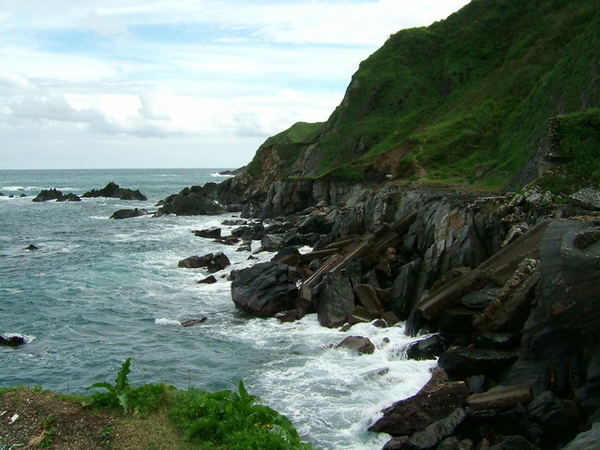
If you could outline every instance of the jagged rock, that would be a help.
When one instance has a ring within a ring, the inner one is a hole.
[[[282,249],[283,243],[283,237],[280,235],[270,234],[266,234],[261,240],[261,248],[266,251],[271,252],[276,252]]]
[[[468,391],[464,382],[450,382],[443,371],[436,370],[427,384],[414,396],[396,403],[390,407],[383,410],[383,416],[370,427],[368,431],[384,432],[394,436],[409,436],[416,432],[424,429],[435,422],[446,417],[458,408],[465,406],[465,402],[468,395]]]
[[[56,199],[57,202],[66,202],[64,201],[73,202],[80,202],[81,198],[75,194],[73,193],[68,193]]]
[[[218,252],[207,262],[206,266],[209,273],[214,273],[224,269],[230,265],[231,263],[229,259],[223,252]]]
[[[24,345],[26,342],[25,338],[21,336],[15,335],[16,336],[5,337],[1,335],[0,336],[0,345],[4,346],[17,347]]]
[[[331,328],[335,328],[340,326],[347,322],[354,309],[354,294],[350,282],[339,268],[326,277],[322,283],[318,306],[318,320],[321,325]]]
[[[537,394],[549,389],[563,397],[571,396],[575,386],[591,393],[595,389],[593,380],[585,381],[593,356],[590,352],[590,343],[600,342],[600,282],[600,264],[600,247],[596,244],[581,250],[574,246],[574,236],[579,232],[593,227],[593,224],[568,220],[557,220],[550,223],[539,246],[539,269],[540,279],[535,288],[535,301],[522,331],[523,335],[517,363],[511,368],[506,378],[509,383],[530,383]],[[598,393],[592,396],[600,400]]]
[[[197,256],[197,255],[186,258],[178,262],[178,267],[183,268],[197,268],[206,267],[210,261],[214,256],[213,252],[202,256]]]
[[[518,404],[529,404],[533,399],[533,395],[529,384],[514,386],[498,386],[488,391],[471,395],[467,398],[466,402],[474,411],[491,410],[499,410],[513,407]]]
[[[264,262],[239,271],[231,286],[232,298],[236,307],[258,317],[271,317],[280,312],[294,309],[294,303],[298,289],[296,285],[299,276],[295,269],[289,266],[272,262]]]
[[[456,428],[467,418],[468,414],[467,410],[463,408],[457,408],[447,416],[427,426],[425,429],[418,431],[412,435],[402,448],[408,450],[426,450],[433,449],[439,442],[453,434]]]
[[[505,332],[506,333],[486,332],[484,333],[479,333],[472,335],[471,339],[478,348],[483,348],[503,350],[509,350],[514,349],[520,345],[520,335],[515,333]]]
[[[41,190],[39,194],[31,201],[36,202],[44,202],[52,200],[58,200],[58,199],[63,197],[63,193],[60,191],[54,188],[46,190]]]
[[[199,215],[214,215],[224,213],[223,207],[209,197],[208,190],[198,186],[194,186],[190,188],[184,188],[180,193],[169,196],[163,201],[163,205],[159,209],[156,214],[158,216],[173,214],[182,216]]]
[[[437,327],[439,332],[448,335],[470,335],[473,329],[473,319],[476,313],[474,311],[464,308],[450,308],[443,313],[439,318]]]
[[[31,251],[39,250],[38,249],[38,247],[33,244],[29,244],[25,249]]]
[[[358,284],[353,289],[354,293],[359,302],[368,310],[378,315],[382,315],[385,310],[374,287],[372,285],[364,284]]]
[[[133,209],[124,209],[116,211],[109,217],[112,219],[124,219],[137,217],[144,216],[149,214],[146,209],[141,209],[135,208]]]
[[[501,287],[492,284],[485,287],[479,290],[463,296],[459,302],[459,305],[463,306],[469,309],[477,311],[482,311],[486,309],[490,304],[497,296],[501,288]]]
[[[550,391],[546,391],[535,398],[529,406],[529,414],[541,424],[544,433],[543,439],[549,442],[554,442],[558,447],[562,447],[575,437],[583,424],[582,418],[572,401],[570,404],[562,400]]]
[[[450,345],[449,339],[437,334],[411,344],[407,349],[407,358],[412,359],[419,360],[434,359],[444,352]]]
[[[391,327],[400,322],[400,319],[391,311],[387,311],[382,314],[380,318],[373,323],[373,325],[378,327],[383,328]]]
[[[422,267],[422,260],[418,259],[406,264],[401,267],[398,275],[394,280],[391,290],[391,310],[402,320],[406,320],[416,301],[417,283],[418,277]]]
[[[474,375],[483,374],[489,376],[497,375],[503,370],[509,368],[517,359],[516,353],[501,350],[483,349],[474,349],[457,346],[449,349],[440,356],[438,362],[438,366],[447,372],[450,376],[458,378],[463,378]]]
[[[122,200],[133,200],[144,201],[148,198],[138,190],[133,190],[126,188],[122,188],[114,182],[109,182],[104,188],[100,189],[94,189],[83,194],[82,197],[87,198],[103,197],[114,198],[118,198]]]
[[[375,345],[367,338],[358,336],[349,336],[336,345],[336,348],[347,348],[356,351],[361,354],[370,354],[374,353],[375,349]]]
[[[212,227],[214,228],[199,230],[194,230],[193,232],[195,236],[199,237],[212,239],[216,239],[221,237],[221,228],[216,227]]]

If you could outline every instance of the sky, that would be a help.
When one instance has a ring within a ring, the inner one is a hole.
[[[314,122],[325,121],[341,101],[357,65],[381,46],[391,34],[408,27],[425,26],[442,19],[464,6],[470,0],[255,0],[251,2],[236,0],[0,0],[0,169],[165,168],[237,168],[248,163],[261,143],[268,137],[286,129],[297,121]]]

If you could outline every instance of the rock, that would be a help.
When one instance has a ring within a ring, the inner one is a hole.
[[[198,280],[198,284],[213,284],[217,282],[217,279],[213,276],[215,275],[211,275],[199,281]]]
[[[533,395],[529,384],[514,386],[499,386],[486,392],[470,395],[466,400],[467,404],[475,411],[490,410],[498,410],[512,407],[518,404],[529,404],[533,399]]]
[[[489,447],[489,450],[539,450],[539,447],[533,444],[523,437],[516,435],[514,436],[509,436],[505,438],[499,443]]]
[[[482,311],[486,309],[498,294],[501,288],[497,286],[492,284],[485,287],[479,290],[463,296],[458,304],[469,309],[477,311]]]
[[[520,334],[506,332],[506,333],[487,332],[485,333],[478,333],[471,336],[472,341],[478,348],[482,348],[504,350],[510,350],[519,347],[520,343]]]
[[[574,406],[562,400],[550,391],[546,391],[535,398],[528,407],[530,415],[538,421],[542,425],[544,441],[557,443],[562,447],[574,438],[577,434],[582,424],[582,418]]]
[[[573,201],[578,205],[587,209],[596,210],[600,210],[600,191],[596,189],[589,188],[585,188],[572,195],[570,198]]]
[[[278,262],[286,264],[293,266],[297,264],[300,260],[301,255],[298,249],[294,247],[285,247],[277,252],[270,261]]]
[[[473,349],[459,346],[450,348],[439,357],[438,366],[447,372],[451,377],[464,378],[469,376],[482,374],[491,377],[499,375],[501,371],[511,366],[517,359],[516,353],[501,350],[483,349]]]
[[[596,448],[600,448],[600,422],[595,422],[590,429],[577,435],[563,450],[590,450]]]
[[[368,338],[357,336],[349,336],[336,345],[336,348],[347,348],[356,351],[361,354],[370,354],[374,353],[375,346]]]
[[[206,321],[208,319],[205,317],[201,317],[203,318],[195,319],[190,319],[182,321],[181,324],[182,327],[190,327],[195,325],[200,324]]]
[[[144,216],[149,214],[146,209],[141,209],[135,208],[133,209],[122,209],[114,212],[110,217],[112,219],[124,219],[137,217]]]
[[[197,256],[197,255],[186,258],[178,262],[178,267],[183,268],[197,268],[206,267],[210,261],[214,256],[213,252],[202,256]]]
[[[33,244],[29,244],[25,249],[29,251],[33,251],[38,250],[38,247]]]
[[[81,198],[80,197],[73,193],[68,193],[55,200],[58,202],[66,202],[64,201],[73,202],[80,202],[81,200]]]
[[[433,449],[439,442],[453,434],[454,430],[463,422],[468,415],[467,409],[462,408],[457,408],[447,416],[427,426],[425,429],[418,431],[411,436],[405,446],[406,449],[417,450],[426,450]]]
[[[266,234],[261,240],[261,248],[266,251],[271,252],[276,252],[282,249],[283,243],[283,237],[280,235],[270,234]]]
[[[359,302],[368,310],[378,315],[382,314],[385,310],[374,287],[372,285],[364,284],[358,284],[353,289],[354,293]]]
[[[60,191],[54,188],[46,190],[39,191],[41,192],[31,201],[36,202],[44,202],[52,200],[57,200],[63,197],[63,193]]]
[[[407,350],[407,357],[410,359],[420,360],[435,359],[447,349],[450,343],[448,339],[438,334],[437,334],[410,344]]]
[[[473,311],[466,308],[450,308],[440,315],[438,322],[438,331],[443,334],[458,336],[462,335],[463,336],[470,335],[473,328],[473,319],[476,313]]]
[[[105,197],[112,198],[117,198],[123,200],[133,200],[144,201],[148,198],[138,190],[133,190],[126,188],[122,188],[114,182],[109,182],[104,188],[100,189],[94,189],[83,194],[82,197],[87,198]]]
[[[417,259],[401,267],[398,276],[394,279],[391,291],[391,309],[402,321],[407,319],[416,302],[415,298],[417,289],[417,282],[419,273],[422,267],[422,259]]]
[[[298,289],[296,283],[299,279],[298,273],[290,266],[272,262],[264,262],[239,271],[231,286],[232,298],[236,307],[258,317],[271,317],[280,312],[294,309],[294,303]]]
[[[385,311],[378,320],[372,324],[378,327],[383,328],[391,327],[400,322],[400,319],[391,311]]]
[[[221,228],[216,227],[212,227],[214,228],[199,230],[194,230],[193,233],[198,237],[213,239],[216,239],[221,237]]]
[[[347,322],[354,309],[354,294],[350,282],[339,268],[326,277],[322,283],[317,310],[318,314],[318,320],[321,325],[331,328],[335,328],[340,326]]]
[[[209,273],[214,273],[224,269],[231,264],[229,259],[223,252],[218,252],[207,262],[206,266]]]
[[[209,197],[209,190],[199,186],[194,186],[190,188],[184,188],[180,193],[171,195],[164,200],[163,204],[156,214],[158,216],[173,214],[182,216],[199,215],[214,215],[224,213],[224,208]]]
[[[5,337],[1,335],[0,336],[0,345],[4,346],[17,347],[24,345],[26,342],[25,338],[21,336],[15,335],[16,336]]]
[[[465,382],[450,382],[443,371],[436,370],[427,384],[414,396],[396,403],[383,411],[383,416],[370,427],[369,431],[383,432],[395,436],[409,436],[416,432],[424,429],[435,422],[446,417],[457,409],[464,406],[468,393]]]
[[[594,228],[588,228],[579,232],[574,236],[573,240],[574,246],[578,249],[583,250],[587,248],[600,240],[600,228],[596,227]]]

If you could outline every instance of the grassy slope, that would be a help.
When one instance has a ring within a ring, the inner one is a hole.
[[[434,180],[473,181],[483,177],[485,182],[498,186],[507,182],[537,151],[546,134],[548,118],[600,106],[599,80],[600,51],[597,44],[600,25],[596,0],[472,0],[470,4],[448,18],[429,27],[403,30],[390,37],[386,44],[360,65],[347,90],[345,98],[326,123],[303,128],[302,139],[281,141],[287,135],[297,135],[296,125],[263,144],[276,149],[283,167],[289,166],[313,143],[312,158],[318,158],[318,164],[306,164],[311,170],[301,174],[305,176],[333,175],[338,178],[353,180],[382,177],[385,171],[397,178],[413,176]],[[254,175],[261,175],[261,152],[260,148],[251,165]]]

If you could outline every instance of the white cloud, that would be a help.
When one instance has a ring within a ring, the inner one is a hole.
[[[70,167],[78,156],[48,159],[35,146],[60,141],[60,151],[73,152],[82,141],[86,148],[100,148],[90,164],[107,167],[120,163],[127,167],[140,159],[148,166],[168,162],[193,166],[238,166],[248,163],[261,141],[299,121],[325,121],[342,98],[348,82],[362,60],[384,43],[388,36],[402,28],[428,24],[458,9],[469,0],[313,0],[306,2],[283,0],[228,1],[188,0],[53,0],[0,0],[0,141],[0,167],[35,166],[40,167],[62,161]],[[144,158],[128,157],[126,161],[107,147],[124,145],[132,152],[145,152]],[[5,142],[32,156],[22,160],[8,155]],[[207,152],[201,159],[189,158],[192,151]],[[101,162],[102,155],[115,160]],[[217,157],[222,163],[210,162]]]

